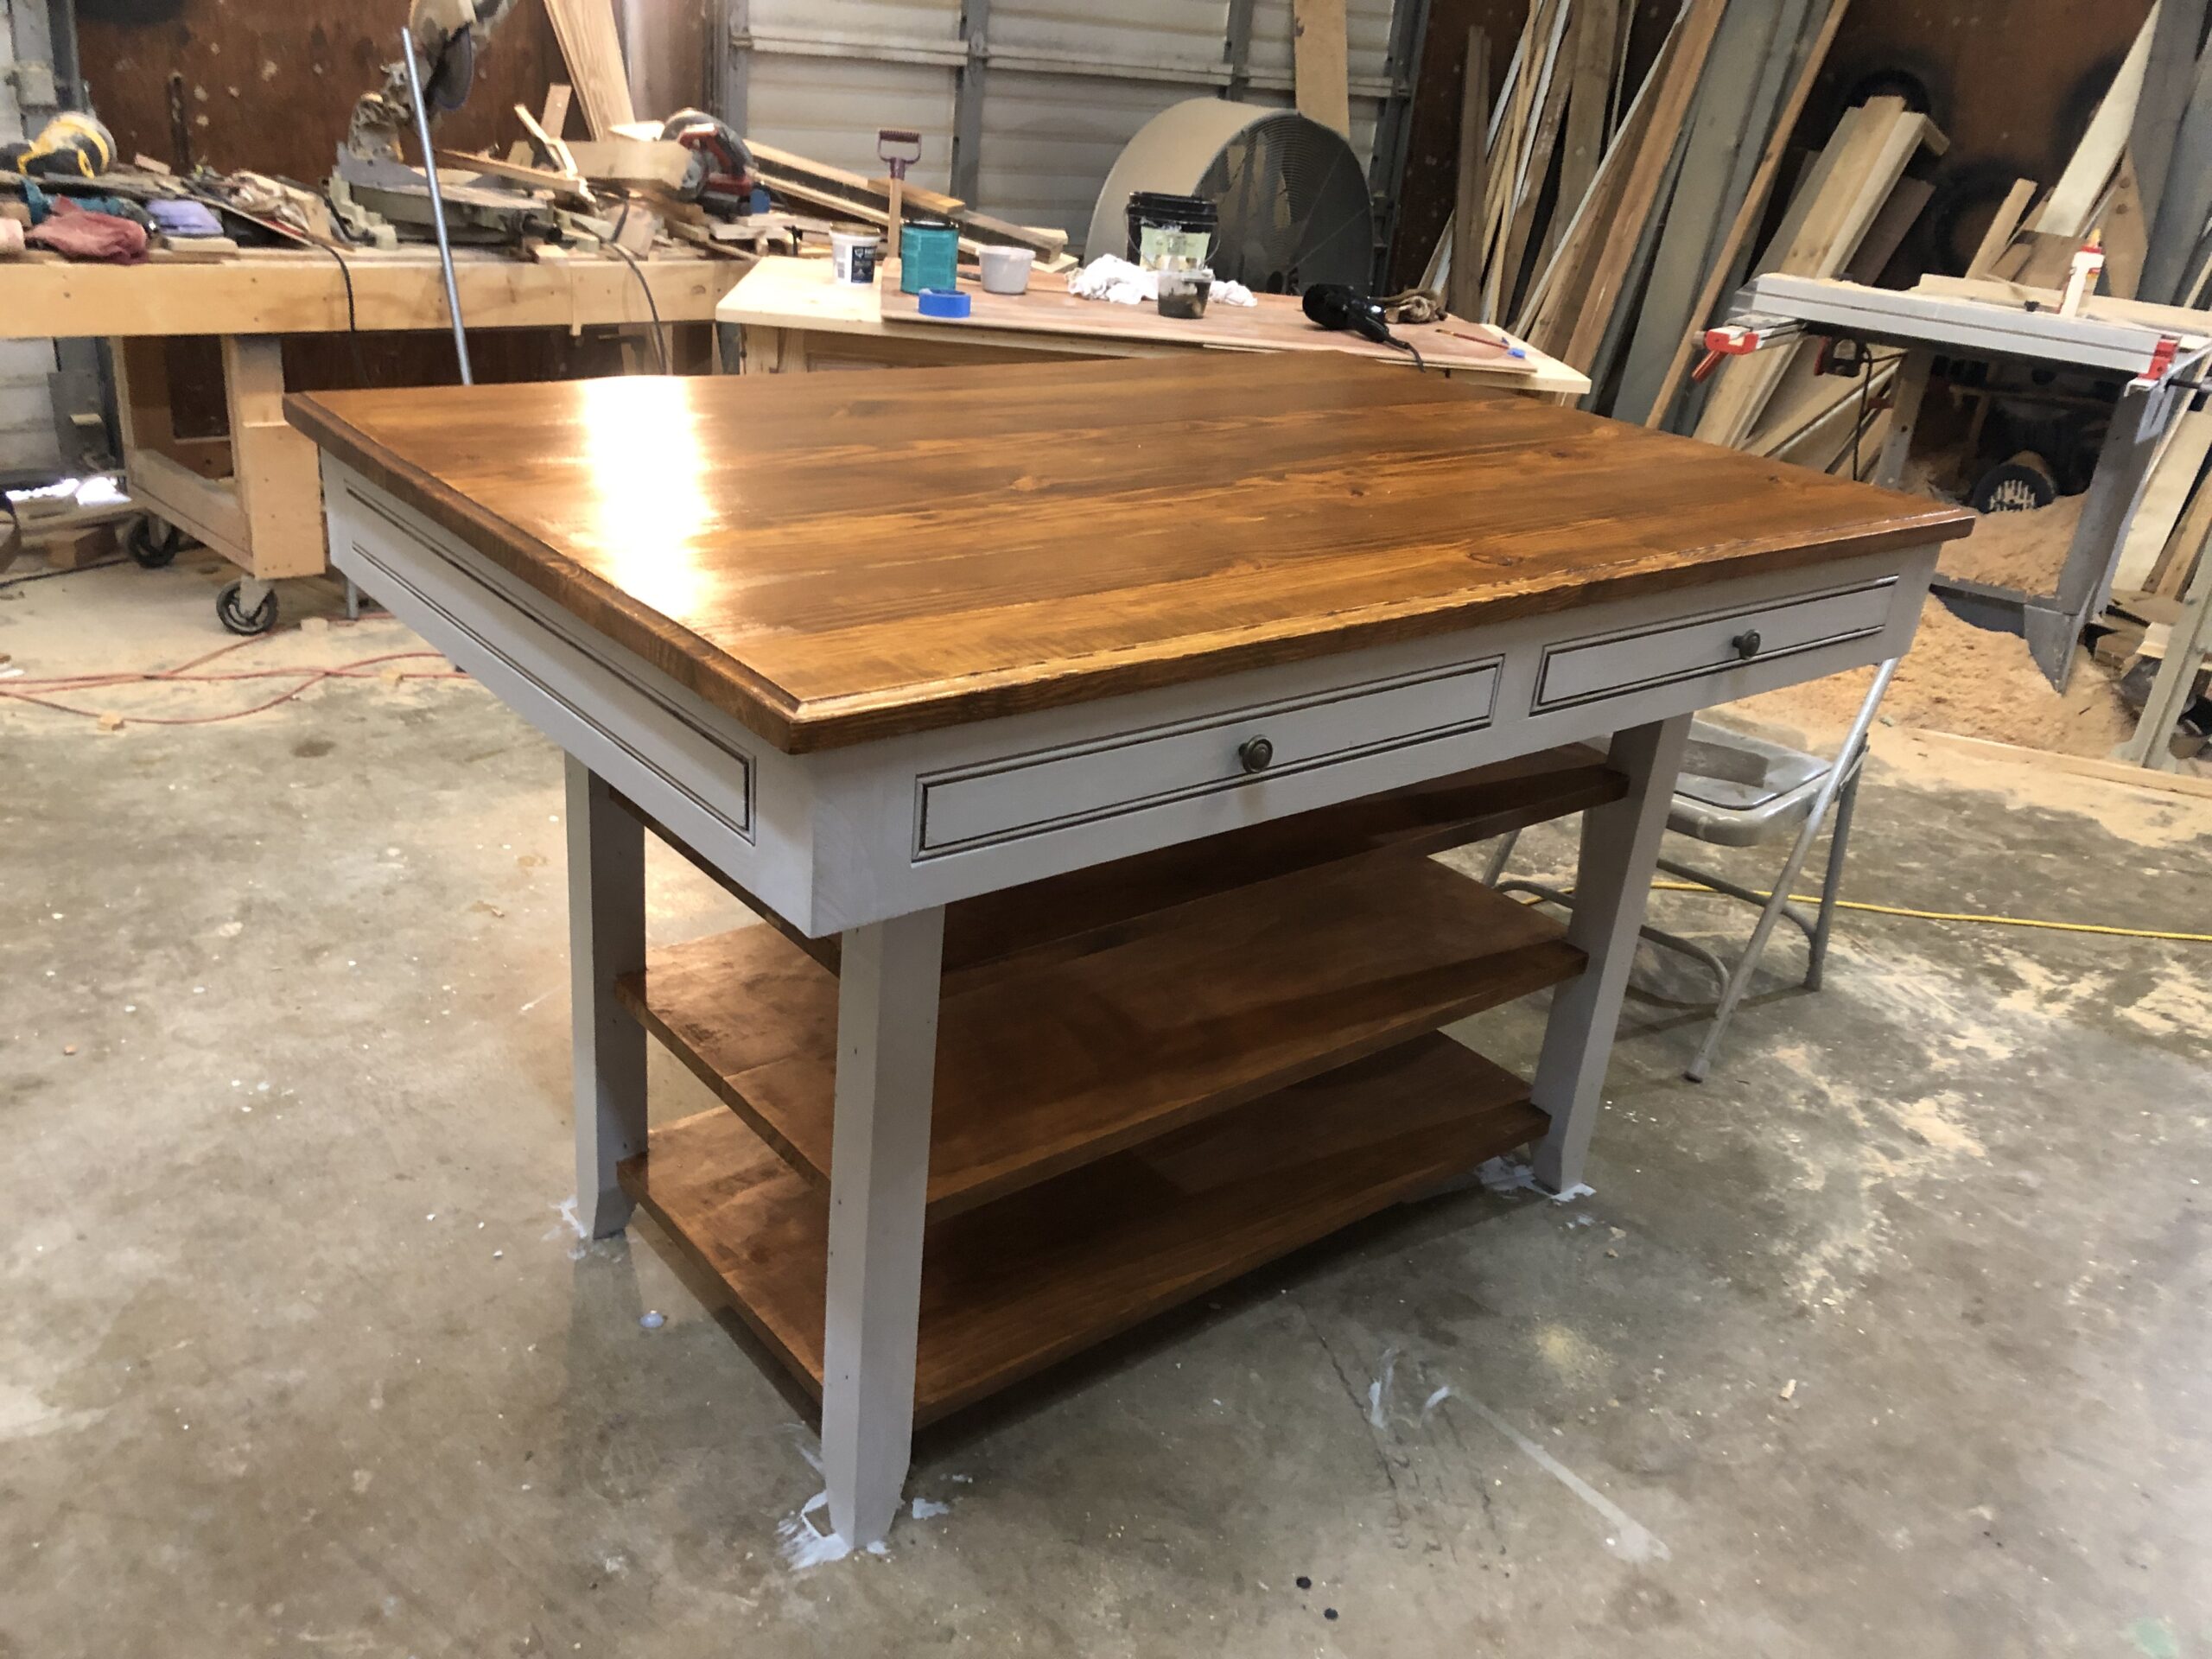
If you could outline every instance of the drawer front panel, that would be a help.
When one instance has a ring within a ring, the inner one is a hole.
[[[1500,659],[1492,655],[1480,660],[1210,716],[1088,744],[922,776],[918,787],[916,855],[924,857],[1045,832],[1173,800],[1242,787],[1385,749],[1427,741],[1486,727],[1494,716]],[[1268,751],[1264,766],[1248,766],[1262,741]]]
[[[1894,598],[1895,579],[1885,580],[1803,599],[1707,614],[1689,620],[1649,626],[1549,646],[1544,653],[1534,705],[1537,712],[1713,673],[1749,661],[1764,661],[1878,632],[1888,620]]]

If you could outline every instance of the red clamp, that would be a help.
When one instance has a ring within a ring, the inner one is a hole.
[[[1705,331],[1704,344],[1709,357],[1745,355],[1758,351],[1763,343],[1762,332],[1756,327],[1737,324],[1729,324],[1709,327]]]

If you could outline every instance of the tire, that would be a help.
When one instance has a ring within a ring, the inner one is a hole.
[[[132,559],[143,569],[155,569],[170,566],[188,539],[175,525],[164,523],[147,515],[134,519],[125,538],[125,549]]]
[[[232,633],[250,637],[267,633],[275,626],[278,613],[277,596],[273,588],[264,594],[259,605],[249,613],[240,607],[241,582],[232,582],[221,590],[216,601],[216,612],[222,626]]]

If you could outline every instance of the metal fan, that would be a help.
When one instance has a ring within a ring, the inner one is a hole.
[[[1126,251],[1126,207],[1132,193],[1154,191],[1198,196],[1214,203],[1220,218],[1212,270],[1259,291],[1295,294],[1319,282],[1368,286],[1375,254],[1372,202],[1356,153],[1342,135],[1290,110],[1199,97],[1173,105],[1148,120],[1122,151],[1101,190],[1085,245],[1087,257]]]

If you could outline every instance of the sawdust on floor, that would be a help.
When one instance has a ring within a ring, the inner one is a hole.
[[[2040,509],[1981,514],[1971,536],[1946,544],[1940,558],[1940,568],[1948,575],[2014,588],[2030,594],[2056,593],[2060,570],[2081,519],[2086,494],[2076,494]]]
[[[2113,675],[2081,651],[2066,693],[2054,692],[2017,636],[1980,630],[1959,620],[1932,595],[1924,603],[1921,628],[1884,702],[1883,715],[1893,726],[1950,733],[2069,754],[2103,758],[2132,734],[2134,720],[2119,696]],[[1757,718],[1783,722],[1817,736],[1840,735],[1848,728],[1865,698],[1875,671],[1867,668],[1764,694],[1735,705]]]

